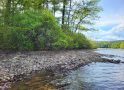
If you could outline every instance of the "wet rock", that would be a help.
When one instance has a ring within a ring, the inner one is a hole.
[[[102,62],[106,62],[118,64],[121,63],[121,60],[116,60],[112,59],[102,58]]]

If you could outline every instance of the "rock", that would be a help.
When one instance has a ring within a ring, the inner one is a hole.
[[[112,59],[102,58],[102,62],[106,62],[118,64],[121,63],[121,60],[116,60]]]
[[[92,62],[99,61],[115,63],[120,63],[119,59],[118,61],[117,61],[102,59],[100,54],[93,52],[90,50],[64,50],[66,51],[62,50],[64,51],[40,51],[30,52],[12,53],[6,54],[2,53],[2,56],[7,56],[6,57],[6,58],[4,57],[4,61],[1,57],[1,52],[0,55],[0,77],[1,81],[9,81],[9,79],[18,80],[16,81],[23,79],[24,76],[22,75],[26,75],[33,74],[30,72],[45,70],[52,70],[54,72],[58,73],[62,73],[67,72],[73,69],[75,69],[83,65],[85,65]],[[60,85],[60,86],[64,86],[67,84],[62,84],[64,85]],[[10,57],[11,55],[11,59]]]

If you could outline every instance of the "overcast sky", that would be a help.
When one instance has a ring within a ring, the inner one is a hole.
[[[100,18],[101,17],[99,21],[97,22],[95,26],[99,31],[89,32],[91,31],[85,32],[85,35],[98,41],[109,40],[109,41],[112,40],[124,40],[124,0],[101,0],[100,4],[99,2],[100,6],[104,9],[103,10],[100,14]]]

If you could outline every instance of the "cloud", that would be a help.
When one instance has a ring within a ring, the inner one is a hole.
[[[105,31],[104,30],[94,31],[83,32],[83,35],[84,33],[87,37],[92,38],[95,40],[100,41],[105,41],[103,40],[107,41],[106,40],[112,41],[110,40],[124,40],[124,22],[123,24],[119,24],[114,26],[112,29]]]
[[[118,14],[113,14],[115,15],[111,14],[113,15],[108,15],[110,16],[106,15],[102,17],[101,18],[100,20],[96,22],[96,25],[97,27],[110,25],[123,24],[124,22],[124,15]]]
[[[112,3],[113,0],[101,0],[100,5],[101,6],[103,7],[103,12],[102,12],[98,15],[102,18],[98,19],[100,20],[96,22],[95,28],[100,31],[93,31],[83,32],[86,36],[94,39],[98,41],[102,41],[107,40],[105,41],[110,40],[108,41],[113,40],[124,40],[124,11],[123,13],[124,6],[123,4],[124,0],[117,0],[116,2],[116,0]]]
[[[96,29],[97,27],[98,31],[93,31],[83,32],[87,37],[92,38],[98,41],[104,41],[105,39],[105,41],[109,40],[107,41],[116,40],[124,40],[124,13],[122,16],[122,13],[118,13],[116,14],[116,13],[108,16],[107,15],[103,16],[102,17],[96,24]]]

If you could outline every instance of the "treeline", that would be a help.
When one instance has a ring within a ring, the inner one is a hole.
[[[124,40],[121,40],[117,41],[104,41],[98,42],[98,47],[101,48],[120,48],[124,49]]]
[[[98,17],[97,14],[101,9],[98,5],[99,0],[77,0],[79,1],[73,0],[1,0],[0,3],[0,49],[5,49],[26,50],[30,50],[59,49],[67,49],[88,48],[94,48],[96,47],[94,42],[90,40],[88,40],[85,36],[78,32],[80,30],[90,30],[94,28],[90,27]]]

